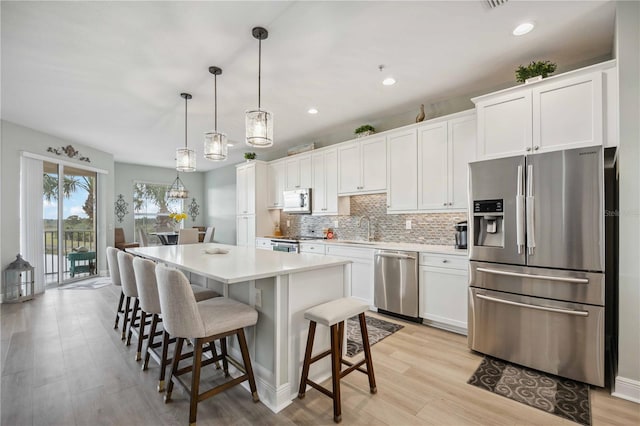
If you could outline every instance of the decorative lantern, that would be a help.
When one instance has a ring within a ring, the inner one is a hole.
[[[18,254],[15,261],[10,264],[4,271],[4,281],[3,302],[11,303],[20,302],[33,299],[34,295],[34,269],[28,261],[24,260],[20,254]]]

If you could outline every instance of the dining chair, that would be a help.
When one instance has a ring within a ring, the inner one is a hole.
[[[179,231],[177,244],[193,244],[198,243],[198,229],[188,228],[186,229],[180,229]]]
[[[123,324],[124,322],[124,317],[128,316],[128,311],[123,310],[123,306],[125,298],[122,288],[117,256],[119,250],[110,246],[107,249],[107,259],[109,274],[112,282],[115,286],[120,287],[120,297],[116,313],[114,329],[118,329],[118,326],[120,315],[123,315]],[[125,327],[123,326],[121,338],[123,341],[125,338]]]
[[[124,250],[127,248],[134,248],[139,247],[139,243],[127,242],[126,241],[124,230],[123,228],[115,228],[114,235],[114,245],[117,249]]]
[[[178,270],[157,264],[156,273],[160,303],[164,326],[168,333],[177,339],[172,364],[171,372],[165,395],[165,403],[170,402],[174,382],[184,388],[190,395],[190,406],[189,423],[193,426],[196,422],[197,403],[247,380],[254,402],[259,402],[259,398],[244,331],[245,327],[256,326],[258,315],[257,311],[250,306],[225,297],[219,297],[197,302],[184,274]],[[227,362],[232,362],[243,374],[201,393],[200,384],[201,367],[211,364],[218,360],[223,360],[224,372],[228,378]],[[226,337],[237,335],[238,343],[244,366],[227,357]],[[222,354],[209,359],[202,359],[204,344],[211,348],[215,341],[220,339]],[[193,339],[193,351],[189,354],[183,354],[182,349],[185,339]],[[191,355],[193,365],[179,368],[179,363]],[[191,387],[179,376],[191,372]]]
[[[215,227],[207,227],[203,241],[204,243],[208,243],[213,242],[213,239],[215,231]]]
[[[137,228],[138,234],[138,241],[141,247],[145,247],[149,246],[149,242],[148,241],[149,239],[147,233],[141,228]]]

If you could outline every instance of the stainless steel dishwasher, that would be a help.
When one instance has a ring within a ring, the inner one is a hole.
[[[380,313],[384,313],[402,317],[417,322],[421,322],[421,318],[419,318],[418,253],[394,250],[377,250],[374,257],[375,266],[374,279],[374,303]]]

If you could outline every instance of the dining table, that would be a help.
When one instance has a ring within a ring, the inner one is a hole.
[[[152,232],[148,235],[153,235],[157,236],[160,241],[162,245],[176,245],[178,241],[178,232],[170,231],[164,232]],[[205,235],[206,231],[199,231],[198,234],[201,235]]]

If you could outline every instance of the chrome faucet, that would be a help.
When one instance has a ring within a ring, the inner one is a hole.
[[[362,220],[365,219],[367,220],[367,241],[372,241],[371,226],[371,220],[370,218],[366,216],[362,216],[361,218],[360,216],[357,226],[360,227],[361,227],[362,223]]]

